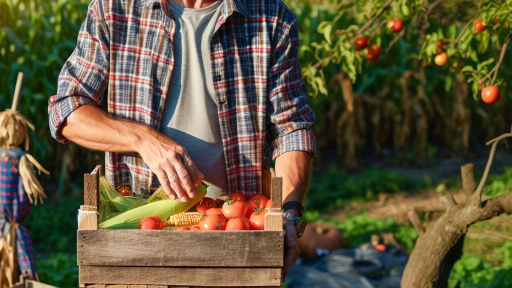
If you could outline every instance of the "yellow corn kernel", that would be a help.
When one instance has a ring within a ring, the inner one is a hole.
[[[164,221],[164,227],[190,227],[198,225],[203,218],[203,216],[198,212],[183,212],[172,216],[171,215],[169,219]]]

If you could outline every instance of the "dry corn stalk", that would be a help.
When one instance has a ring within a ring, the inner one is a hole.
[[[164,221],[164,227],[187,227],[189,228],[197,225],[202,221],[203,217],[199,212],[184,212],[172,216],[167,220]]]
[[[39,198],[39,202],[43,203],[43,198],[47,198],[47,197],[34,172],[34,165],[38,169],[39,173],[42,172],[49,175],[49,172],[42,167],[31,155],[27,154],[21,156],[19,164],[19,173],[22,179],[24,189],[31,203],[33,203],[32,197],[34,198],[36,206]]]
[[[28,150],[29,146],[28,127],[34,131],[35,127],[29,122],[17,111],[9,110],[8,108],[5,112],[0,112],[0,145],[4,144],[8,147],[11,146],[16,147],[20,146],[25,141],[25,150]]]

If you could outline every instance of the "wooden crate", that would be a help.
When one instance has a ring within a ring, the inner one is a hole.
[[[284,253],[284,237],[282,211],[282,178],[271,176],[270,171],[263,171],[263,193],[272,200],[271,210],[266,216],[265,231],[207,231],[141,230],[132,229],[120,230],[98,229],[97,213],[99,206],[99,179],[102,167],[97,166],[93,173],[84,175],[84,203],[82,215],[77,233],[77,263],[79,267],[79,279],[80,287],[128,287],[132,288],[167,287],[272,287],[282,286],[282,272]]]

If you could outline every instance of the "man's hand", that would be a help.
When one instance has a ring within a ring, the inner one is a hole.
[[[285,239],[283,271],[283,282],[286,278],[290,269],[295,263],[300,256],[300,251],[297,240],[296,230],[294,224],[288,218],[283,218],[283,224],[285,232]]]
[[[138,123],[125,121],[113,118],[91,105],[86,105],[78,108],[70,115],[61,130],[61,135],[67,139],[87,148],[101,151],[118,152],[138,152],[152,171],[156,174],[166,193],[172,199],[180,198],[182,201],[186,202],[195,196],[195,188],[199,187],[201,181],[204,176],[198,170],[195,164],[185,149],[167,137],[153,129]]]
[[[145,141],[138,146],[137,150],[148,166],[157,176],[166,194],[172,199],[180,198],[185,203],[195,196],[196,188],[200,186],[201,180],[205,177],[197,168],[194,161],[191,158],[185,148],[184,148],[164,135],[153,130],[149,134]]]

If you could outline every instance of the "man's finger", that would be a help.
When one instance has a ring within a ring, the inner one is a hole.
[[[161,171],[161,172],[155,174],[157,177],[164,190],[164,192],[168,195],[170,199],[174,200],[177,199],[177,196],[173,189],[172,189],[168,178],[165,172]]]
[[[169,169],[171,171],[167,173],[170,183],[171,187],[174,191],[179,199],[180,199],[185,202],[188,201],[189,200],[187,194],[183,188],[182,188],[179,176],[174,167],[171,166]]]
[[[204,175],[199,171],[195,163],[186,150],[185,150],[183,154],[183,162],[189,172],[194,185],[197,189],[200,185],[200,181],[204,179]]]
[[[187,199],[185,200],[182,195],[181,199],[185,202],[189,200],[188,196],[189,197],[192,197],[191,198],[195,196],[195,188],[192,182],[189,172],[180,160],[180,162],[175,162],[175,167],[174,167],[182,184],[186,194],[184,195]]]
[[[297,256],[301,254],[298,250],[298,247],[295,227],[288,219],[284,219],[285,239],[285,245],[283,269],[283,280],[285,279],[291,267],[295,263],[298,258]]]

